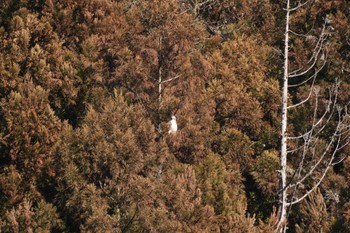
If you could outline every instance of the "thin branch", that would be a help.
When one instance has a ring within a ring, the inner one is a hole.
[[[348,135],[350,132],[350,123],[345,124],[344,122],[348,119],[344,118],[341,122],[341,129],[339,134],[336,135],[339,136],[343,136],[344,134]],[[345,114],[345,116],[350,116],[347,114]]]
[[[301,175],[301,173],[303,166],[307,151],[309,147],[310,139],[311,138],[305,138],[304,140],[305,142],[303,144],[304,147],[303,148],[302,159],[297,170],[296,170],[291,178],[291,179],[287,187],[292,183],[297,172],[298,174],[298,179],[300,179]],[[298,187],[299,186],[295,185],[294,188],[292,195],[291,194],[292,198],[293,199]],[[289,206],[289,211],[291,207],[292,206]]]
[[[287,137],[287,139],[289,139],[293,140],[305,138],[306,136],[310,137],[310,135],[312,135],[313,130],[320,124],[322,123],[327,115],[328,112],[329,114],[329,116],[326,121],[323,125],[316,133],[314,136],[318,135],[325,127],[330,121],[333,115],[335,109],[335,105],[334,103],[332,109],[331,110],[332,98],[332,93],[330,93],[330,96],[327,104],[326,109],[323,114],[316,123],[315,123],[317,111],[318,111],[318,99],[316,95],[315,105],[316,105],[314,110],[313,123],[311,129],[305,133],[301,135],[297,136]],[[337,100],[337,90],[335,90],[335,99],[333,100],[335,104]]]
[[[301,173],[305,157],[306,157],[307,152],[309,149],[310,143],[313,137],[313,132],[316,126],[321,123],[327,112],[327,110],[325,112],[321,118],[322,119],[319,119],[317,123],[315,123],[317,114],[318,104],[318,97],[316,92],[316,97],[315,104],[313,120],[312,126],[309,132],[303,137],[304,139],[303,148],[302,159],[300,163],[299,164],[298,170],[299,170],[298,178],[302,177],[301,176]],[[316,133],[316,135],[323,130],[322,128],[324,128],[328,123],[326,124]],[[295,185],[295,190],[297,186],[298,185]],[[331,117],[334,114],[330,114]],[[315,154],[315,152],[314,152],[311,154]],[[329,101],[329,104],[330,104],[331,101]],[[327,107],[328,110],[329,105]],[[330,116],[329,120],[331,118]]]
[[[320,67],[315,70],[315,73],[305,80],[301,82],[296,84],[292,84],[288,85],[289,88],[293,87],[297,87],[303,85],[308,82],[312,79],[315,79],[319,72],[323,69],[327,62],[328,53],[327,52],[322,54],[326,55],[325,56],[324,62],[323,63]],[[314,66],[313,64],[312,66],[309,70],[305,71],[305,74],[311,70]],[[292,76],[294,77],[299,76],[304,74],[304,72],[302,73],[299,74],[301,75]],[[314,60],[317,61],[317,60],[318,59]]]
[[[298,171],[299,169],[298,175],[298,179],[300,179],[301,175],[301,173],[303,166],[306,155],[309,148],[309,147],[311,140],[311,134],[310,137],[304,139],[305,143],[304,141],[305,147],[303,148],[302,159],[300,163],[299,162],[299,166]]]
[[[288,150],[287,153],[290,153],[288,154],[296,152],[304,148],[305,146],[304,142],[301,146],[294,149]]]
[[[317,110],[314,111],[314,116],[313,123],[311,129],[307,132],[299,136],[293,137],[289,137],[289,139],[299,139],[303,138],[305,140],[306,137],[310,138],[313,137],[315,138],[316,137],[320,134],[329,123],[333,116],[336,106],[335,104],[337,100],[337,90],[338,85],[336,85],[334,93],[335,93],[334,98],[334,103],[332,108],[331,109],[332,97],[332,93],[330,93],[330,98],[329,98],[327,107],[322,116],[318,121],[319,122],[315,123],[316,116],[315,114]],[[314,129],[323,121],[328,112],[330,112],[328,117],[326,121],[321,128],[317,130],[317,132],[313,134]],[[305,147],[309,145],[310,144],[306,145],[304,142],[303,145],[295,150],[296,151]],[[338,137],[339,136],[337,132],[336,131],[334,136]],[[342,124],[342,122],[338,123],[341,124]]]
[[[313,128],[310,129],[310,130],[303,134],[298,136],[292,136],[286,138],[289,140],[304,139],[304,138],[307,137],[309,137],[309,136],[313,130]]]
[[[331,167],[330,165],[326,167],[326,169],[323,174],[319,181],[318,181],[316,185],[315,185],[307,192],[301,197],[296,200],[291,202],[287,202],[286,205],[289,206],[296,204],[300,202],[308,196],[320,185],[329,169]]]
[[[314,171],[321,163],[333,144],[335,140],[335,137],[332,137],[332,139],[328,144],[321,156],[315,164],[309,171],[308,173],[307,173],[300,179],[295,183],[290,186],[293,187],[300,184],[314,172]],[[340,138],[338,136],[338,142],[337,147],[339,147],[339,142]],[[334,155],[337,151],[337,149],[336,148],[333,152]],[[313,154],[315,154],[314,151]]]
[[[126,225],[122,228],[121,232],[123,233],[128,231],[132,224],[135,218],[139,211],[139,206],[137,202],[136,207],[136,208],[133,215],[128,221]]]
[[[336,109],[336,105],[338,94],[338,85],[336,85],[334,91],[334,99],[332,102],[332,98],[333,94],[330,90],[329,97],[327,107],[322,116],[316,124],[317,125],[323,121],[329,111],[329,116],[326,121],[323,125],[314,135],[314,137],[321,133],[324,129],[329,123],[332,118],[334,113]],[[332,105],[332,109],[331,106],[331,104]],[[333,106],[332,104],[333,103]]]
[[[315,106],[314,110],[313,119],[311,130],[310,130],[308,135],[304,137],[304,142],[303,144],[305,145],[303,149],[302,158],[301,162],[300,162],[298,170],[299,170],[298,175],[298,179],[300,179],[303,166],[305,158],[311,142],[313,135],[312,135],[315,128],[316,126],[322,122],[324,116],[326,115],[327,111],[327,109],[325,112],[323,116],[319,119],[317,123],[315,123],[317,115],[318,107],[318,91],[315,91],[316,96],[315,101]],[[298,186],[295,186],[295,192],[297,187]]]
[[[346,156],[342,156],[344,157],[342,158],[341,159],[337,161],[332,163],[332,166],[336,165],[342,162],[347,158],[348,158],[348,155],[344,155]],[[345,145],[345,146],[349,145],[349,141],[350,142],[349,140]]]
[[[309,177],[320,164],[324,159],[325,156],[329,150],[331,145],[333,144],[334,140],[330,140],[332,141],[327,145],[327,147],[323,153],[322,153],[321,157],[309,171],[308,173],[307,173],[301,178],[296,182],[295,183],[290,185],[290,188],[300,185],[305,180]],[[334,150],[333,155],[334,157],[334,155],[337,150]],[[313,154],[315,153],[314,151]]]
[[[279,49],[272,47],[273,52],[274,51],[278,54],[282,56],[284,55],[282,51]]]
[[[288,106],[287,109],[295,108],[307,102],[310,98],[312,94],[315,81],[316,77],[316,74],[315,77],[312,83],[309,94],[305,99],[298,103],[293,105]]]
[[[288,206],[293,205],[298,203],[300,202],[312,193],[321,183],[325,177],[329,169],[332,165],[333,159],[334,161],[335,152],[334,152],[329,162],[328,163],[326,168],[318,182],[307,192],[301,197],[296,200],[293,201],[285,204]],[[340,142],[340,138],[338,138],[337,146],[338,146]]]
[[[285,11],[289,11],[290,12],[295,11],[304,6],[310,2],[314,1],[312,0],[308,0],[302,3],[299,1],[298,6],[294,7],[295,8],[284,9]]]
[[[350,141],[348,139],[347,142],[337,148],[336,150],[339,151],[348,145],[349,145]]]
[[[319,159],[314,166],[310,169],[308,173],[307,173],[301,178],[293,184],[290,185],[290,187],[293,187],[298,185],[302,183],[305,179],[309,177],[320,164],[321,163],[328,152],[333,144],[336,138],[338,138],[338,140],[336,148],[338,148],[339,147],[340,137],[336,137],[335,135],[339,128],[340,121],[338,124],[334,134],[333,135],[330,141]],[[334,156],[334,155],[337,151],[337,149],[335,149],[332,155],[333,158]]]
[[[307,74],[316,64],[318,60],[318,57],[321,51],[324,47],[323,46],[323,42],[325,41],[322,41],[322,43],[319,48],[318,48],[316,52],[313,53],[313,55],[310,59],[306,64],[309,64],[311,62],[313,63],[307,68],[303,71],[299,73],[298,73],[302,68],[300,69],[289,73],[289,78],[292,78],[301,76]],[[324,59],[324,64],[326,61],[326,59]],[[322,68],[324,65],[323,63]]]
[[[302,33],[298,33],[290,29],[289,28],[289,32],[290,32],[294,35],[302,37],[308,38],[309,35],[308,35],[313,29],[314,28],[310,29],[307,33],[303,34]]]
[[[299,136],[293,137],[289,137],[286,139],[298,139],[303,138],[304,140],[304,142],[308,142],[311,137],[312,137],[312,133],[315,127],[322,122],[323,118],[322,116],[316,124],[315,121],[316,117],[318,108],[318,91],[319,90],[315,91],[316,98],[315,99],[315,104],[313,120],[312,126],[310,130],[306,133],[303,134]],[[326,110],[325,112],[324,117],[327,112]]]
[[[197,5],[197,6],[201,7],[206,4],[211,2],[211,4],[209,4],[209,6],[214,4],[216,0],[208,0],[204,1],[200,3],[196,3]]]
[[[161,81],[161,84],[169,82],[174,80],[177,79],[183,75],[181,74],[178,75],[172,78],[166,79],[168,80]]]
[[[324,22],[323,27],[321,33],[315,46],[313,50],[313,53],[311,57],[307,63],[305,64],[307,65],[311,63],[312,61],[312,64],[307,68],[303,72],[299,73],[303,68],[290,72],[289,75],[290,78],[301,76],[305,74],[312,69],[315,65],[318,59],[317,59],[320,52],[324,47],[324,42],[325,42],[327,38],[327,34],[325,32],[326,28],[326,24]]]

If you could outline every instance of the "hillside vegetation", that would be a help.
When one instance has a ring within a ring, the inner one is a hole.
[[[6,0],[0,1],[0,232],[237,232],[275,232],[278,215],[280,190],[279,186],[282,84],[285,17],[285,1],[266,0]],[[326,108],[332,86],[340,80],[337,92],[337,105],[345,107],[350,103],[350,2],[334,0],[316,0],[291,13],[291,28],[293,36],[290,40],[289,58],[291,71],[303,67],[312,56],[325,20],[329,31],[325,42],[327,54],[319,59],[326,61],[313,85],[308,82],[289,91],[289,103],[297,103],[307,97],[311,86],[319,90],[317,98],[312,94],[308,103],[289,112],[288,135],[301,135],[307,131],[315,113],[315,98],[318,102],[320,112]],[[350,150],[350,146],[345,145],[334,155],[337,162],[328,172],[321,184],[304,200],[288,209],[288,232],[350,232]],[[336,113],[317,137],[317,148],[323,148],[338,120]],[[288,162],[291,178],[301,162],[299,152],[289,154]],[[320,155],[317,150],[302,160],[306,166],[312,166]],[[297,195],[313,185],[317,180],[308,179],[294,191]],[[178,127],[176,134],[168,134],[170,118],[176,116]],[[291,83],[299,83],[308,73],[304,76],[291,79]],[[297,144],[289,144],[290,149],[298,148]],[[293,6],[297,6],[299,1],[291,1]],[[323,172],[315,170],[316,175]]]

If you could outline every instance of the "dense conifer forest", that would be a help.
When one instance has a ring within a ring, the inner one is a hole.
[[[232,232],[236,233],[273,232],[328,232],[343,233],[350,232],[350,165],[349,126],[350,118],[347,114],[350,96],[350,2],[345,0],[289,0],[279,0],[0,0],[0,232],[165,232]],[[288,140],[286,166],[281,168],[282,87],[284,74],[289,77],[288,102],[288,122],[285,135]],[[288,205],[286,209],[287,221],[281,221],[281,196],[288,187]],[[168,133],[172,116],[176,117],[177,131]],[[287,187],[281,189],[281,173],[286,175]],[[285,45],[287,23],[289,36],[287,51]]]

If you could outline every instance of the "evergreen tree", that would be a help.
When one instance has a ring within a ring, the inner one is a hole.
[[[0,4],[0,133],[0,231],[7,232],[275,232],[278,220],[278,152],[280,148],[280,88],[282,75],[286,1],[229,0],[151,0],[143,1],[119,0],[2,0]],[[343,107],[349,104],[349,20],[350,5],[347,1],[327,0],[311,1],[299,8],[298,1],[291,1],[291,8],[298,8],[290,14],[289,72],[304,67],[312,56],[319,58],[314,67],[318,70],[317,94],[308,95],[310,85],[290,88],[288,106],[306,99],[311,101],[304,106],[289,111],[288,137],[306,132],[313,119],[319,120],[330,102],[327,87],[337,79],[342,81],[337,90],[337,103]],[[314,232],[321,229],[326,232],[348,232],[350,228],[349,205],[349,147],[346,143],[349,118],[343,117],[343,145],[334,155],[334,166],[330,167],[317,192],[288,209],[289,232]],[[329,123],[312,143],[314,153],[298,153],[302,140],[289,140],[289,150],[294,151],[287,161],[286,174],[290,185],[308,169],[299,169],[300,162],[307,167],[314,165],[337,124],[338,117],[329,117]],[[308,176],[289,194],[301,198],[308,189],[314,187],[315,181]],[[171,115],[176,115],[178,129],[176,134],[167,135]],[[327,41],[322,41],[321,50],[314,50],[320,32],[326,32]],[[291,78],[289,84],[294,85],[310,74],[311,70],[301,76]],[[320,169],[312,169],[315,176],[321,177],[327,165],[320,163]],[[327,30],[322,30],[325,21]],[[335,143],[329,149],[334,151]]]

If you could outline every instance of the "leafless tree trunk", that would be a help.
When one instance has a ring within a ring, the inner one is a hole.
[[[276,232],[284,233],[287,229],[288,217],[288,211],[292,205],[297,204],[314,191],[320,184],[326,175],[327,171],[335,164],[344,160],[346,158],[338,158],[336,161],[336,153],[349,143],[349,124],[347,121],[348,114],[346,110],[336,106],[339,83],[336,83],[334,88],[329,93],[329,98],[325,107],[324,113],[319,116],[319,88],[315,87],[315,82],[317,75],[326,63],[327,51],[327,47],[325,42],[329,34],[329,26],[326,19],[307,66],[291,72],[289,70],[289,40],[290,34],[297,36],[306,36],[294,32],[289,28],[290,24],[290,13],[297,10],[312,0],[308,0],[292,8],[290,4],[290,0],[287,0],[285,9],[286,13],[286,19],[284,43],[284,65],[282,95],[281,142],[280,157],[280,166],[279,217]],[[288,110],[299,107],[311,100],[314,95],[314,106],[312,123],[306,133],[294,136],[290,136],[287,131],[288,125]],[[307,84],[311,85],[309,94],[306,98],[298,103],[292,105],[288,105],[288,97],[289,89],[304,85]],[[336,119],[337,121],[333,134],[322,148],[318,148],[319,137],[321,133],[331,121],[332,119]],[[295,153],[301,156],[298,166],[293,172],[292,176],[288,171],[288,154]],[[289,79],[291,78],[304,76],[312,71],[315,72],[303,81],[297,84],[289,85]],[[288,146],[291,141],[297,142],[298,147],[290,150]],[[312,156],[315,160],[311,163],[305,164],[308,156]],[[304,191],[300,194],[298,190],[301,186]],[[306,183],[312,178],[311,185]],[[322,65],[317,65],[319,61]]]
[[[177,75],[171,78],[169,78],[165,80],[163,80],[163,71],[161,58],[159,58],[158,77],[158,127],[157,132],[158,130],[158,136],[161,137],[162,133],[161,123],[160,114],[162,100],[162,96],[164,88],[163,89],[163,84],[173,81],[179,78],[182,75]],[[159,40],[159,48],[161,51],[162,43],[162,37],[160,37]]]
[[[283,78],[282,101],[282,109],[281,132],[281,145],[280,164],[281,168],[280,173],[280,185],[281,189],[280,198],[280,208],[279,225],[285,225],[287,218],[286,213],[287,209],[286,204],[287,197],[286,180],[287,158],[287,124],[288,102],[287,104],[288,98],[288,68],[289,62],[288,58],[289,42],[289,21],[290,11],[288,10],[290,7],[290,2],[291,1],[287,0],[286,20],[285,33],[284,56],[284,73]],[[283,230],[280,231],[283,232]]]

